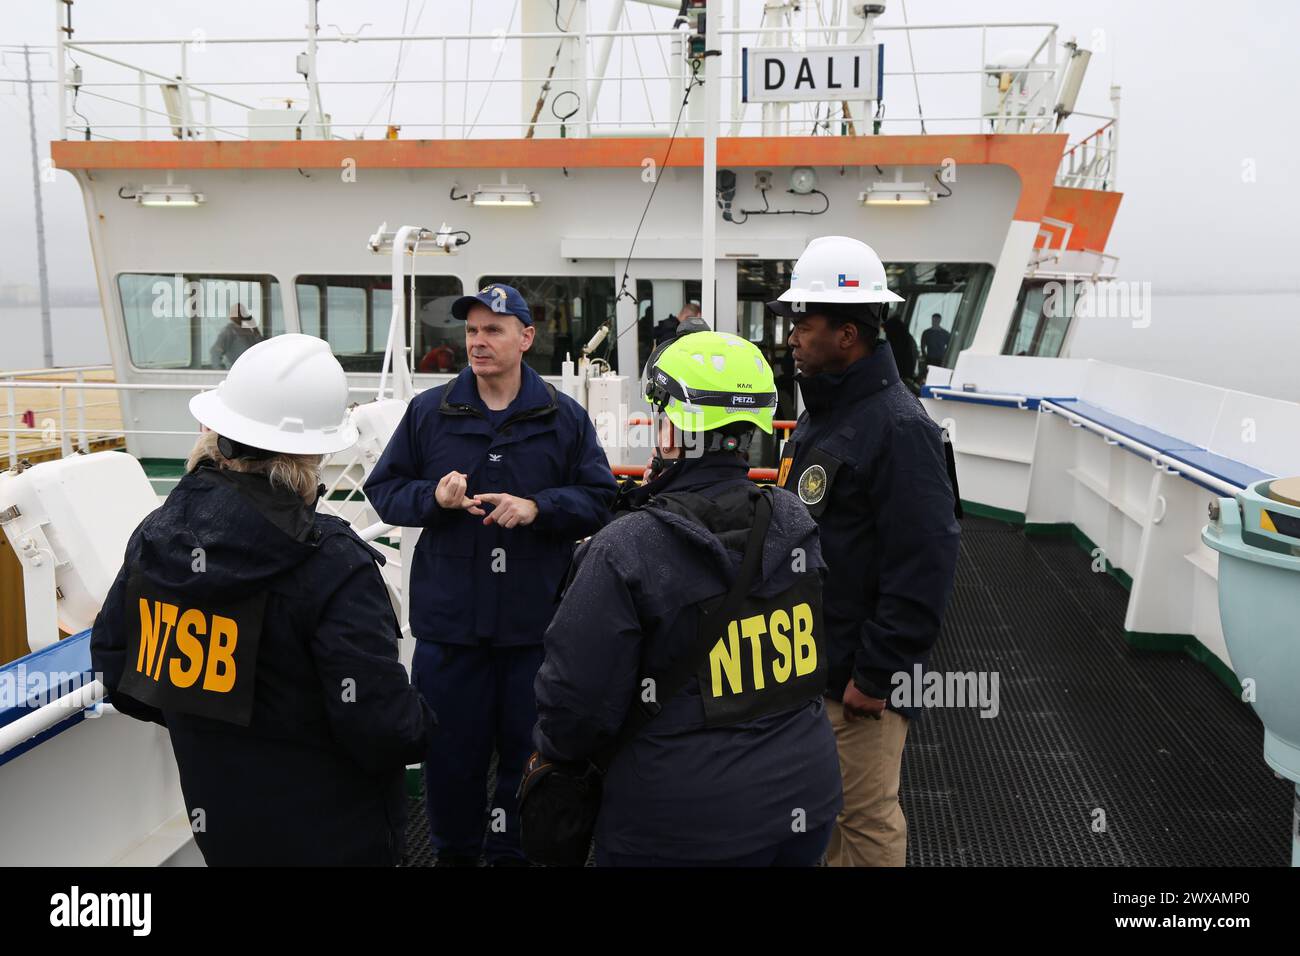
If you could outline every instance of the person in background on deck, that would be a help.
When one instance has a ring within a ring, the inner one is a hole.
[[[924,361],[927,366],[941,366],[945,360],[946,354],[951,336],[950,332],[942,328],[942,315],[934,312],[931,317],[931,327],[923,332],[921,336],[921,349]]]
[[[349,448],[358,435],[345,418],[348,396],[346,375],[324,340],[287,333],[244,351],[220,387],[193,397],[189,410],[205,426],[178,484],[130,537],[121,569],[92,628],[91,658],[117,711],[164,725],[169,732],[195,840],[208,865],[396,865],[405,848],[405,766],[422,758],[434,720],[398,660],[399,627],[377,566],[383,560],[339,518],[316,513],[322,456]]]
[[[868,245],[847,237],[822,237],[811,241],[792,272],[792,287],[767,307],[795,321],[789,337],[805,409],[782,455],[777,484],[795,491],[819,524],[823,555],[828,567],[825,595],[830,670],[827,705],[837,738],[844,783],[844,808],[827,852],[832,866],[904,866],[908,833],[898,794],[902,753],[910,721],[920,715],[913,701],[893,700],[897,674],[911,679],[914,666],[923,668],[940,631],[942,615],[953,588],[959,541],[955,480],[941,429],[900,380],[891,350],[877,341],[884,304],[903,300],[887,288],[884,266]]]
[[[253,323],[250,313],[241,303],[231,307],[228,324],[220,330],[210,350],[212,368],[229,369],[234,363],[247,349],[263,340],[260,332]]]
[[[894,362],[900,378],[907,387],[914,392],[920,392],[915,380],[916,376],[918,349],[907,327],[899,316],[895,315],[885,321],[883,330],[893,356]]]
[[[418,371],[422,373],[442,373],[454,370],[455,362],[455,351],[448,342],[442,341],[431,347],[418,364]]]
[[[440,718],[426,759],[426,793],[431,839],[440,866],[475,865],[485,852],[485,798],[490,758],[498,755],[497,784],[487,820],[486,856],[488,864],[521,864],[515,794],[531,749],[530,734],[536,715],[532,684],[543,657],[542,645],[576,541],[605,525],[617,487],[586,410],[546,382],[522,361],[534,339],[533,318],[522,296],[511,286],[495,283],[452,304],[452,316],[465,322],[469,365],[453,380],[414,398],[364,489],[383,522],[421,530],[410,576],[410,622],[416,644],[412,679]]]
[[[670,315],[655,325],[653,330],[654,342],[656,346],[672,340],[677,334],[680,326],[689,320],[700,316],[700,308],[698,304],[693,302],[687,302],[681,307],[676,315]]]

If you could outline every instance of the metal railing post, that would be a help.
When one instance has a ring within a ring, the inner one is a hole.
[[[140,139],[145,140],[149,138],[147,130],[148,125],[147,106],[147,83],[144,71],[137,71],[138,83],[138,93],[140,132]]]
[[[57,133],[58,139],[67,140],[66,109],[66,76],[65,71],[66,57],[64,45],[66,39],[63,24],[63,0],[53,0],[56,18],[56,51],[57,89]]]
[[[581,6],[581,16],[579,28],[579,35],[575,41],[579,57],[577,82],[578,88],[587,93],[590,89],[588,63],[588,15],[587,0],[576,0]],[[583,138],[591,138],[590,119],[595,104],[584,97],[581,103],[582,134]]]
[[[6,390],[9,427],[8,434],[8,450],[9,468],[14,468],[17,463],[16,402],[15,404],[16,386],[12,377],[8,382]]]
[[[87,436],[85,413],[85,387],[78,389],[77,404],[78,433],[79,439],[78,448],[83,451],[89,451],[89,444]],[[84,375],[83,371],[77,371],[75,375],[76,381],[84,386]]]
[[[1110,89],[1110,97],[1112,104],[1112,113],[1110,155],[1109,167],[1107,180],[1112,190],[1117,190],[1118,141],[1119,135],[1120,111],[1120,86],[1112,85]]]
[[[191,115],[190,117],[191,107],[188,77],[188,42],[182,41],[180,45],[181,73],[179,79],[179,91],[181,99],[181,114],[182,130],[181,141],[183,142],[189,139],[190,135]]]
[[[68,457],[72,452],[71,446],[66,425],[66,386],[60,384],[57,389],[59,401],[59,438],[62,457]]]

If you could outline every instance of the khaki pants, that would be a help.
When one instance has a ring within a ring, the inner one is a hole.
[[[826,698],[827,711],[836,736],[843,783],[844,807],[839,816],[827,850],[827,861],[830,866],[905,866],[907,841],[906,822],[898,797],[902,753],[908,729],[909,719],[887,708],[878,720],[868,717],[847,721],[841,702]]]

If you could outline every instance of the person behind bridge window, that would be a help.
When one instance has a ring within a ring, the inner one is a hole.
[[[841,804],[840,767],[823,699],[827,664],[821,607],[822,560],[814,521],[790,491],[760,489],[749,480],[746,453],[758,427],[770,434],[777,398],[771,369],[758,348],[742,337],[690,326],[651,355],[645,376],[646,392],[658,425],[656,452],[645,486],[625,488],[621,503],[628,511],[590,539],[545,637],[546,657],[536,679],[538,718],[525,793],[535,784],[540,807],[546,808],[547,764],[606,767],[595,833],[597,866],[811,866],[820,862]],[[524,818],[546,852],[551,852],[544,820],[534,821],[531,810]],[[536,846],[528,830],[525,848]]]
[[[921,336],[921,349],[923,358],[927,366],[941,366],[945,360],[946,354],[951,337],[951,333],[941,327],[942,317],[940,313],[934,313],[931,317],[931,327],[923,332]]]
[[[231,308],[228,323],[220,331],[210,350],[211,366],[220,369],[229,369],[247,349],[263,340],[263,336],[256,327],[247,309],[240,303]]]
[[[923,668],[940,633],[943,612],[953,589],[959,543],[956,484],[941,429],[900,380],[892,349],[880,346],[877,331],[886,303],[903,301],[888,286],[884,267],[872,249],[856,239],[835,236],[813,239],[794,268],[795,284],[767,308],[794,321],[789,338],[805,409],[783,451],[777,483],[796,492],[818,524],[825,562],[829,675],[827,703],[843,766],[845,806],[827,853],[831,866],[903,866],[906,859],[907,827],[898,797],[902,753],[910,722],[920,716],[919,697],[896,694],[898,677]]]
[[[653,330],[654,344],[658,346],[672,340],[677,334],[680,325],[690,319],[701,316],[699,304],[692,302],[686,302],[678,311],[677,315],[670,315],[656,324]]]
[[[90,654],[117,711],[164,725],[169,733],[196,842],[208,865],[394,865],[401,861],[405,840],[405,765],[422,760],[433,719],[398,660],[399,626],[377,566],[383,561],[342,519],[316,512],[322,457],[355,443],[357,430],[345,421],[348,393],[345,373],[322,339],[290,333],[253,346],[241,355],[219,388],[194,396],[189,409],[204,427],[177,487],[129,538],[124,563],[93,626]]]

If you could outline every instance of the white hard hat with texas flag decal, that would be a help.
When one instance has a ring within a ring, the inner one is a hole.
[[[790,288],[767,306],[779,314],[788,315],[804,311],[800,303],[810,303],[843,305],[901,302],[903,298],[889,289],[884,265],[872,248],[860,240],[842,236],[823,236],[812,240],[797,261],[791,275]]]

